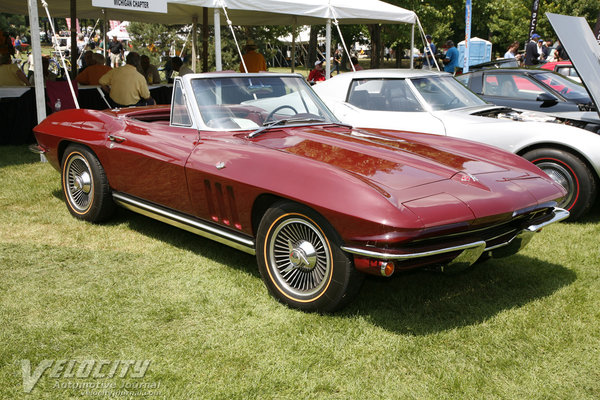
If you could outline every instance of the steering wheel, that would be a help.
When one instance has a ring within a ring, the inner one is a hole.
[[[451,106],[455,104],[458,104],[460,101],[458,97],[453,97],[455,98],[452,98],[450,102],[449,101],[448,106]]]
[[[293,107],[289,105],[282,105],[278,107],[277,107],[269,113],[264,122],[265,123],[269,122],[272,118],[274,114],[283,109],[288,108],[292,110],[295,114],[298,114],[297,110]]]

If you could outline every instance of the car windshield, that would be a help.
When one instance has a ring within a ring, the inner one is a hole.
[[[219,130],[254,130],[264,126],[337,123],[337,120],[302,78],[293,76],[241,75],[236,76],[201,78],[192,79],[191,83],[195,99],[198,105],[202,119],[207,127]],[[277,121],[282,121],[276,125],[272,123]]]
[[[435,77],[427,77],[410,79],[416,89],[429,105],[432,110],[449,110],[467,107],[486,105],[487,103],[466,88],[450,76],[439,76]]]
[[[534,75],[537,80],[551,87],[567,99],[571,100],[582,99],[588,99],[589,96],[584,86],[574,82],[572,80],[565,78],[560,75],[552,73],[540,73]]]

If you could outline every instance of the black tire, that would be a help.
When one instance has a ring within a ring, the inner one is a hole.
[[[340,249],[341,241],[338,234],[324,218],[306,206],[282,200],[269,208],[260,221],[257,238],[257,261],[261,275],[270,293],[279,301],[291,307],[305,311],[332,312],[344,306],[352,300],[359,291],[365,276],[355,269],[351,257]]]
[[[587,213],[593,205],[595,201],[597,190],[597,186],[595,178],[592,172],[584,162],[576,156],[568,152],[557,149],[546,148],[531,151],[523,155],[523,157],[539,167],[555,181],[565,188],[568,192],[564,199],[559,205],[559,207],[566,209],[571,213],[569,220],[577,220]]]
[[[114,203],[112,199],[111,191],[103,168],[96,156],[86,147],[79,145],[69,145],[65,151],[62,163],[62,186],[67,207],[74,217],[91,222],[101,222],[110,217],[114,211]]]

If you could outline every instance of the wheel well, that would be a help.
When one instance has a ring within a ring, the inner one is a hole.
[[[581,153],[574,149],[570,147],[558,144],[552,143],[545,144],[543,143],[538,143],[522,149],[515,154],[522,156],[528,152],[535,150],[542,149],[553,149],[563,151],[569,153],[574,156],[581,160],[592,173],[597,183],[600,183],[600,177],[598,173],[592,164]]]
[[[89,147],[89,146],[76,142],[65,140],[64,140],[60,142],[58,146],[57,153],[59,165],[62,169],[62,162],[64,154],[66,149],[69,145],[74,144],[84,147],[94,154],[96,154]]]
[[[285,198],[278,196],[270,194],[260,194],[256,199],[252,207],[251,217],[252,227],[253,232],[255,237],[262,217],[265,213],[272,205],[278,201],[286,199]]]

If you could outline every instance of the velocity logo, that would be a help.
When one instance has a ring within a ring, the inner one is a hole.
[[[23,388],[25,393],[30,393],[34,388],[46,371],[48,371],[48,377],[56,379],[65,378],[71,378],[84,379],[89,378],[100,379],[113,378],[116,376],[123,378],[127,377],[137,379],[144,377],[152,360],[42,360],[33,370],[30,360],[21,360],[21,364],[23,383]],[[69,384],[69,386],[86,386],[83,382],[75,385]]]

